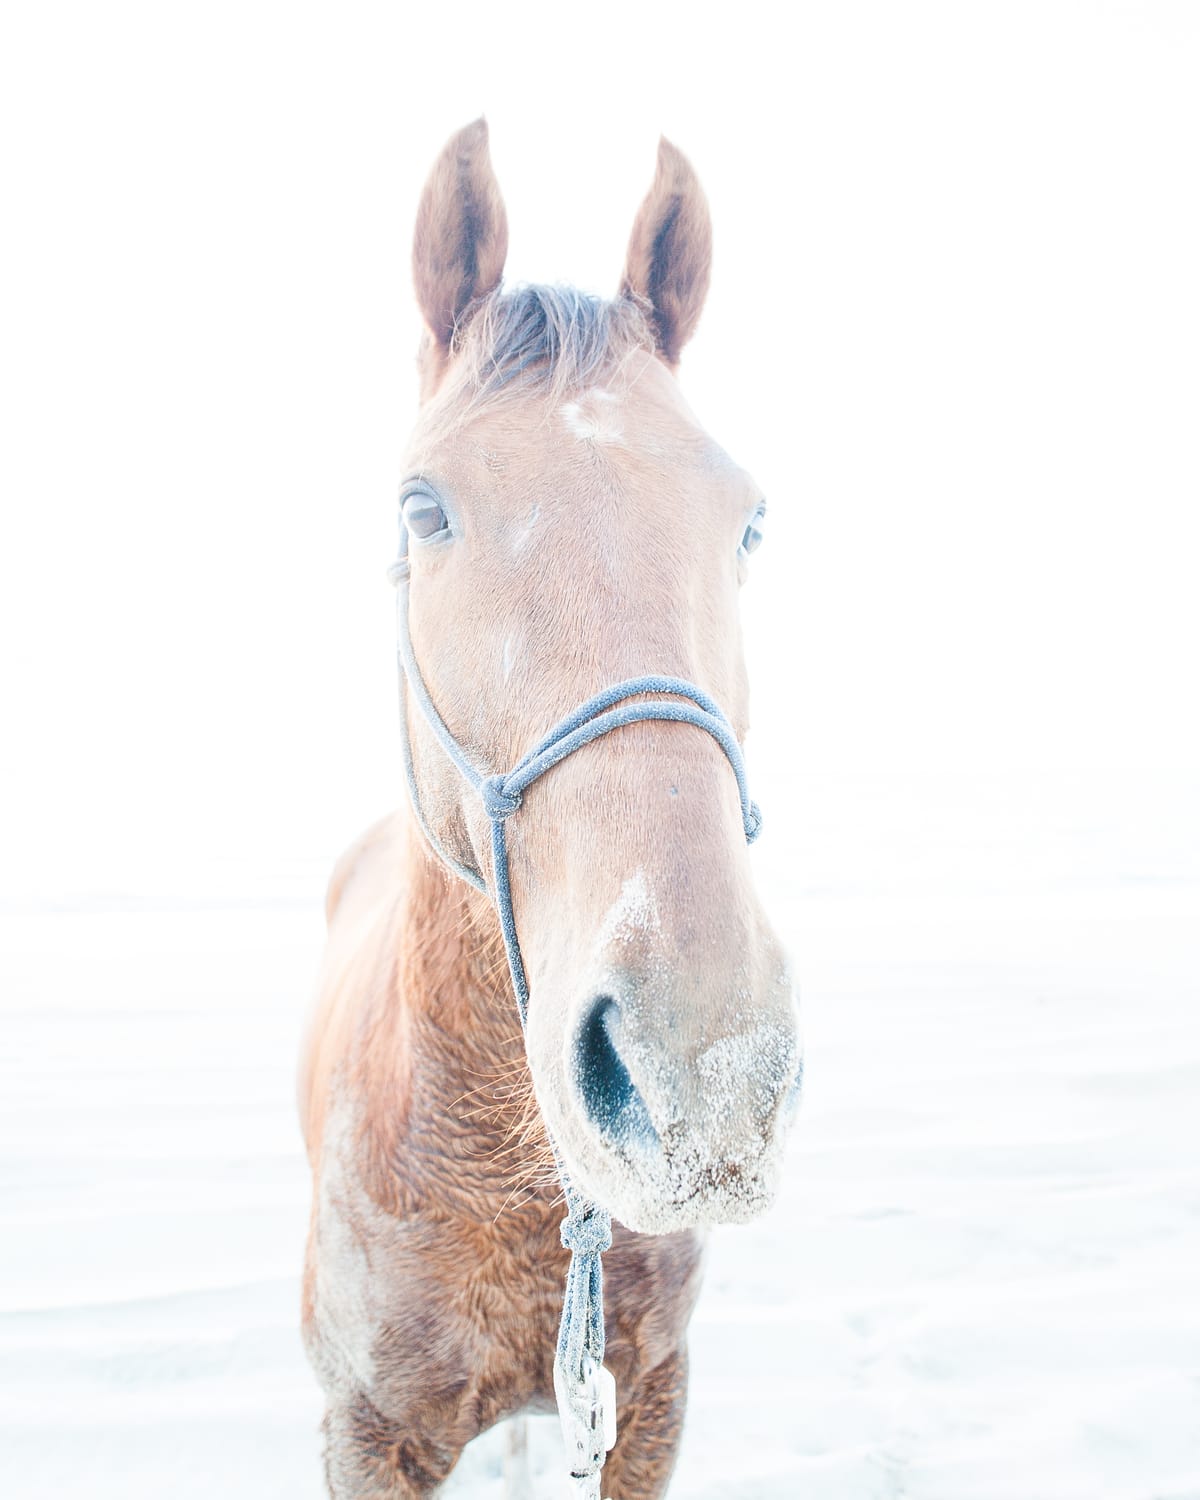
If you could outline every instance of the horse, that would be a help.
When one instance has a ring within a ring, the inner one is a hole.
[[[607,1365],[616,1381],[619,1432],[603,1474],[613,1500],[653,1500],[665,1492],[679,1446],[687,1386],[687,1324],[698,1295],[705,1228],[752,1218],[773,1200],[799,1089],[802,1057],[791,966],[752,886],[738,756],[749,713],[737,597],[762,530],[763,494],[703,429],[681,395],[677,369],[709,288],[712,231],[706,198],[686,157],[663,138],[651,187],[635,218],[619,293],[610,301],[559,286],[502,287],[508,225],[481,119],[450,138],[422,190],[413,239],[413,276],[424,328],[418,360],[420,401],[401,486],[406,638],[420,675],[401,680],[412,799],[363,835],[336,863],[327,895],[327,946],[300,1060],[299,1105],[314,1187],[302,1292],[302,1339],[326,1396],[324,1464],[330,1495],[415,1500],[437,1491],[469,1441],[504,1418],[554,1409],[554,1348],[566,1265],[559,1171],[615,1220],[605,1266]],[[509,767],[572,706],[616,683],[632,683],[631,714],[557,763],[497,812],[461,776],[446,743],[478,768]],[[518,1024],[509,936],[526,985],[527,1027]],[[507,838],[500,870],[494,833],[502,816]],[[496,906],[502,879],[510,922]]]

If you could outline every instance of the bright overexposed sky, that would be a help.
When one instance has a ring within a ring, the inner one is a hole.
[[[696,411],[770,496],[770,536],[746,593],[758,752],[777,771],[1194,769],[1200,762],[1196,677],[1200,392],[1200,10],[1188,3],[463,6],[226,4],[48,4],[9,11],[0,38],[3,479],[4,730],[0,760],[8,884],[103,885],[106,870],[226,854],[330,851],[399,797],[390,588],[399,456],[415,402],[409,237],[421,181],[450,131],[485,112],[512,228],[508,275],[612,290],[662,131],[690,155],[711,200],[717,246],[711,299],[682,375]]]

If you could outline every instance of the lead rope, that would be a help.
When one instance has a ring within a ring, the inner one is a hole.
[[[415,816],[431,848],[453,872],[481,893],[489,892],[483,875],[450,854],[436,837],[423,811],[416,780],[403,686],[405,680],[422,714],[451,761],[480,797],[491,825],[494,895],[523,1033],[527,1023],[529,991],[514,918],[505,823],[519,808],[528,787],[570,754],[615,729],[634,722],[661,721],[690,724],[709,733],[723,749],[736,777],[746,842],[753,842],[761,828],[761,812],[749,796],[743,756],[730,722],[715,701],[693,684],[673,677],[650,675],[624,681],[590,698],[559,723],[506,774],[485,774],[476,768],[439,715],[416,662],[408,619],[410,569],[406,535],[402,526],[400,555],[388,573],[397,588],[398,655],[401,675],[401,739],[406,778]],[[603,1363],[605,1348],[602,1255],[612,1244],[611,1215],[574,1187],[556,1146],[551,1143],[568,1210],[559,1234],[570,1256],[554,1366],[554,1383],[574,1500],[600,1500],[600,1477],[605,1457],[616,1440],[616,1396],[613,1378]]]

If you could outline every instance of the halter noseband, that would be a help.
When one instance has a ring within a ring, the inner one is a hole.
[[[729,720],[714,700],[692,683],[669,676],[649,675],[623,681],[593,696],[564,718],[506,774],[479,771],[438,713],[416,661],[409,623],[410,564],[407,533],[402,524],[400,554],[388,573],[397,588],[398,655],[401,674],[400,722],[405,773],[414,812],[427,841],[443,862],[476,890],[489,894],[484,875],[447,852],[424,815],[416,779],[403,685],[405,681],[430,728],[459,773],[478,794],[491,826],[495,900],[523,1033],[527,1025],[529,990],[514,918],[505,823],[519,808],[527,788],[569,755],[615,729],[635,722],[658,721],[690,724],[709,733],[725,753],[736,779],[746,840],[753,843],[761,828],[761,812],[749,795],[743,754]],[[599,1500],[599,1477],[605,1456],[615,1441],[615,1386],[603,1363],[605,1344],[601,1255],[611,1244],[611,1217],[608,1210],[581,1194],[569,1178],[556,1145],[551,1141],[568,1210],[561,1229],[562,1243],[571,1253],[554,1367],[554,1382],[570,1466],[580,1500]]]

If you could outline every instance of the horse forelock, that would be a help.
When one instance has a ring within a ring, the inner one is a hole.
[[[642,303],[628,294],[610,301],[572,287],[531,284],[493,293],[477,304],[455,333],[447,377],[434,403],[438,416],[451,425],[505,394],[536,392],[556,399],[594,383],[636,352],[653,353],[654,331]]]

